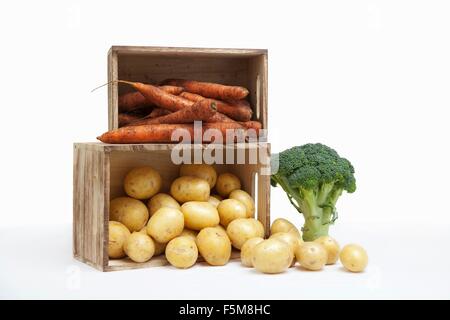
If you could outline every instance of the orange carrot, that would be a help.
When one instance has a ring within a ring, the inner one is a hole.
[[[138,91],[134,91],[136,92],[131,92],[120,95],[118,100],[119,112],[127,112],[132,111],[139,108],[151,106],[153,104],[148,101],[142,93]],[[159,88],[164,91],[171,94],[175,95],[179,95],[184,89],[182,87],[166,85],[164,86],[160,86]]]
[[[242,99],[246,97],[249,92],[246,88],[239,86],[231,86],[214,83],[195,81],[191,80],[177,79],[169,79],[165,81],[164,80],[164,84],[174,85],[183,87],[187,91],[198,94],[205,97],[225,100],[230,99]]]
[[[142,118],[141,116],[123,113],[119,113],[118,118],[118,123],[119,127],[121,127],[137,121]]]
[[[258,132],[262,127],[262,126],[261,122],[257,121],[247,121],[245,122],[239,122],[244,128],[249,129],[253,129],[257,131]]]
[[[167,115],[171,113],[172,112],[166,109],[160,108],[156,108],[152,110],[152,112],[145,118],[155,118]]]
[[[221,122],[233,122],[237,123],[236,121],[221,113],[217,112],[206,121],[210,123]]]
[[[235,106],[242,106],[251,107],[249,102],[247,100],[243,99],[239,100],[226,100],[225,102],[228,104]]]
[[[185,91],[181,93],[180,96],[181,97],[188,99],[188,100],[196,102],[201,100],[206,98],[202,96],[201,95]]]
[[[158,87],[168,93],[175,95],[178,95],[184,91],[184,89],[183,87],[167,85],[163,85]]]

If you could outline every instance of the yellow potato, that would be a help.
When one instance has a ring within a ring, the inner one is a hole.
[[[113,221],[109,221],[109,231],[108,254],[109,258],[121,258],[125,257],[125,253],[123,249],[123,246],[127,239],[130,235],[130,232],[126,226],[119,222]]]
[[[198,250],[195,242],[192,238],[183,236],[172,239],[169,243],[168,242],[165,253],[167,259],[169,263],[175,267],[184,269],[190,267],[196,263],[198,256]]]
[[[281,241],[274,239],[268,239],[261,242],[254,247],[253,251],[253,255],[252,259],[253,265],[258,271],[271,274],[280,273],[286,271],[289,267],[293,258],[292,252],[287,244]]]
[[[217,178],[217,173],[213,166],[206,164],[182,164],[180,168],[180,176],[191,176],[200,178],[206,180],[209,184],[211,189],[215,186]]]
[[[110,212],[109,216],[110,220],[121,222],[123,224],[132,232],[141,230],[142,228],[147,222],[149,215],[147,208],[144,203],[138,200],[128,197],[119,197],[110,201]]]
[[[255,246],[263,241],[264,241],[264,239],[260,237],[256,237],[250,239],[245,242],[241,248],[241,252],[240,255],[241,259],[241,263],[245,266],[249,267],[253,267],[253,260],[252,262],[253,256],[253,251]]]
[[[230,193],[229,198],[231,199],[235,199],[241,202],[245,205],[246,209],[246,217],[249,218],[253,218],[255,214],[255,208],[254,199],[246,192],[242,190],[235,190]]]
[[[178,178],[173,181],[170,190],[171,195],[179,202],[182,203],[190,201],[208,201],[210,194],[210,188],[208,182],[205,180],[200,178],[188,176],[184,176]]]
[[[238,177],[233,174],[229,173],[223,173],[218,176],[216,184],[216,189],[220,196],[227,198],[232,191],[239,189],[241,189],[241,183]]]
[[[283,242],[287,244],[290,248],[294,257],[295,253],[298,248],[300,244],[299,240],[296,234],[295,233],[287,232],[279,232],[270,236],[270,239],[275,239]],[[296,265],[295,264],[294,258],[290,266],[292,266]]]
[[[314,271],[321,270],[327,261],[327,252],[325,248],[319,243],[315,242],[305,242],[296,249],[295,255],[297,260],[303,268]]]
[[[124,245],[124,250],[128,257],[135,262],[141,263],[150,260],[153,255],[155,251],[155,247],[152,239],[147,235],[141,232],[133,232],[128,238]]]
[[[150,219],[147,225],[147,233],[154,239],[158,242],[162,243],[166,243],[172,239],[178,236],[183,231],[184,225],[184,218],[183,213],[179,210],[174,208],[164,207],[156,211],[154,215]]]
[[[351,244],[344,246],[340,254],[340,260],[346,269],[352,272],[362,272],[366,267],[368,263],[368,256],[364,248],[356,244]]]
[[[271,234],[273,234],[281,232],[293,232],[299,235],[300,239],[301,238],[301,234],[297,228],[291,222],[286,219],[282,218],[279,218],[273,221],[271,228]]]
[[[220,225],[218,225],[214,227],[211,228],[215,228],[218,232],[220,232],[226,236],[228,237],[226,230],[223,226],[219,224]]]
[[[245,205],[241,202],[237,200],[233,199],[226,199],[220,202],[217,208],[219,215],[220,219],[220,223],[226,228],[230,222],[236,219],[241,218],[246,218],[247,214]]]
[[[219,228],[215,227],[209,227],[200,231],[197,237],[197,243],[198,249],[201,255],[205,260],[209,264],[215,266],[220,266],[224,265],[229,261],[231,254],[231,244],[230,240],[227,235],[222,232]]]
[[[252,218],[241,218],[231,221],[227,228],[227,234],[231,241],[233,246],[238,249],[241,249],[242,245],[248,240],[255,237],[259,237],[264,238],[264,228],[261,222]]]
[[[188,237],[195,241],[196,241],[196,239],[198,232],[194,230],[186,229],[186,227],[178,237],[182,237],[183,236]]]
[[[337,241],[332,238],[328,236],[322,236],[317,239],[313,241],[322,244],[325,249],[326,249],[328,257],[327,261],[327,265],[335,264],[337,261],[339,257],[340,247]]]
[[[221,196],[217,194],[212,194],[211,197],[213,197],[220,201],[224,200],[225,199]]]
[[[185,203],[181,206],[181,210],[184,216],[185,226],[190,229],[195,230],[200,230],[207,227],[211,227],[219,225],[220,220],[218,212],[216,208],[208,202],[194,201],[190,201]]]
[[[173,208],[180,209],[180,205],[179,204],[174,198],[169,195],[165,193],[159,193],[155,195],[148,201],[147,206],[149,211],[149,215],[151,216],[159,209],[163,207],[169,207]]]
[[[158,193],[161,187],[162,181],[160,174],[155,170],[152,167],[146,166],[132,169],[126,176],[124,182],[124,188],[127,195],[134,198],[139,199],[147,199]]]
[[[213,206],[217,208],[221,201],[222,200],[220,200],[213,196],[210,196],[208,200],[209,203],[213,205]]]
[[[156,241],[152,238],[154,245],[155,249],[154,256],[157,256],[163,253],[164,253],[167,243],[160,243]],[[147,235],[148,235],[147,230],[147,226],[144,226],[139,232],[144,234]]]

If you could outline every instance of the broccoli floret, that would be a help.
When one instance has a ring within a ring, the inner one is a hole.
[[[328,235],[329,225],[334,223],[337,217],[335,204],[344,190],[352,194],[356,189],[353,165],[346,159],[340,157],[336,151],[325,145],[318,143],[294,147],[272,156],[272,169],[271,184],[275,186],[280,185],[286,193],[293,206],[304,216],[303,237],[304,241],[311,241],[321,236]]]

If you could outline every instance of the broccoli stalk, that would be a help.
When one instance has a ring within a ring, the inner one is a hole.
[[[308,144],[303,146],[292,148],[284,151],[272,158],[279,165],[272,164],[273,172],[271,179],[272,185],[281,186],[286,193],[292,205],[304,216],[303,237],[304,241],[311,241],[328,234],[330,224],[333,224],[337,217],[335,205],[344,190],[350,193],[354,192],[356,187],[353,167],[349,161],[339,156],[336,151],[322,144]]]

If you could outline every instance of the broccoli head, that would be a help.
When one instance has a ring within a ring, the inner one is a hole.
[[[328,235],[329,225],[334,223],[337,217],[335,205],[339,197],[344,190],[351,194],[356,190],[356,186],[353,166],[347,159],[340,157],[336,151],[326,145],[315,143],[291,148],[272,156],[272,171],[271,182],[273,186],[281,186],[286,193],[293,206],[304,216],[303,237],[304,241],[311,241],[321,236]]]

